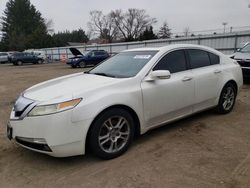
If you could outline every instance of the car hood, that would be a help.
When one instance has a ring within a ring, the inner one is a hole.
[[[69,48],[69,49],[74,56],[84,56],[78,49],[74,48]]]
[[[117,82],[119,82],[120,79],[113,78],[96,75],[91,74],[77,73],[78,74],[74,74],[47,81],[36,85],[26,90],[23,95],[26,98],[41,102],[61,102],[62,98],[64,100],[71,100],[73,97],[75,92],[76,93],[88,91],[94,89],[96,89],[105,85],[113,84]]]
[[[244,53],[238,52],[236,53],[235,54],[234,59],[239,60],[250,60],[250,53]]]

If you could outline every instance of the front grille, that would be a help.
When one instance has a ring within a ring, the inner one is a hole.
[[[24,139],[17,137],[15,139],[17,143],[18,143],[29,148],[38,150],[48,152],[52,152],[52,151],[48,145],[46,144],[37,143],[25,141]]]
[[[237,62],[241,65],[239,66],[246,67],[250,67],[250,60],[248,61],[237,60]]]
[[[250,69],[242,69],[243,77],[246,78],[250,78]]]

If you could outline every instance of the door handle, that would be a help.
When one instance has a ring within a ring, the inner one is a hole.
[[[223,71],[219,70],[215,70],[214,73],[217,74],[221,73]]]
[[[189,81],[193,79],[192,77],[185,77],[181,80],[184,82]]]

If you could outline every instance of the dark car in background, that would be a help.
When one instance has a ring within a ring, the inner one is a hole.
[[[28,63],[39,64],[43,63],[44,60],[42,58],[38,57],[35,55],[31,53],[23,52],[19,52],[12,54],[11,61],[12,64],[13,62],[13,65],[22,65]]]
[[[237,52],[231,57],[236,60],[237,60],[237,61],[241,66],[243,74],[244,79],[250,79],[250,42],[246,43],[243,47],[243,48],[237,50]]]
[[[102,50],[93,50],[85,52],[84,54],[79,51],[78,49],[74,48],[70,48],[71,53],[75,56],[71,58],[70,57],[67,63],[69,65],[73,68],[79,67],[83,68],[89,65],[96,65],[103,61],[104,60],[110,57],[110,56],[106,51]]]

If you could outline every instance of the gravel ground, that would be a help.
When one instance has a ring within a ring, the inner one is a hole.
[[[218,115],[211,111],[207,111],[174,123],[154,130],[136,139],[127,153],[120,157],[113,160],[105,161],[96,158],[92,155],[80,156],[68,158],[55,158],[24,149],[9,141],[6,137],[6,126],[9,116],[10,110],[18,94],[27,88],[37,83],[53,78],[64,75],[82,71],[81,69],[72,69],[65,65],[59,63],[55,64],[33,65],[26,65],[18,67],[10,65],[0,65],[0,187],[8,188],[17,187],[93,187],[106,187],[110,188],[115,187],[167,187],[194,188],[218,187],[233,188],[241,187],[250,188],[250,84],[245,84],[237,100],[235,108],[232,113],[225,115]]]

